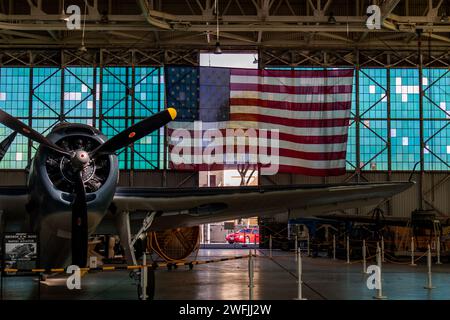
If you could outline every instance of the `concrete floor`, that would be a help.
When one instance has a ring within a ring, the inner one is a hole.
[[[249,298],[248,279],[248,259],[240,259],[195,266],[193,271],[184,266],[174,270],[160,269],[156,270],[156,299],[190,299],[197,300],[222,299],[245,300]],[[45,284],[41,284],[39,293],[36,277],[7,277],[3,279],[3,299],[83,299],[87,300],[100,299],[137,299],[136,287],[126,271],[88,273],[82,279],[82,289],[70,291],[65,287],[65,279],[52,278]],[[334,261],[328,258],[315,258],[303,257],[303,293],[307,299],[338,299],[359,300],[372,299],[376,292],[366,288],[367,275],[362,273],[362,264],[358,262],[347,264],[341,260]],[[390,299],[417,299],[421,300],[434,299],[450,299],[450,264],[433,265],[433,284],[436,288],[432,290],[423,289],[427,278],[426,265],[413,266],[387,263],[383,265],[383,293]],[[254,286],[254,299],[292,299],[297,296],[296,265],[293,253],[274,251],[274,260],[269,259],[267,250],[256,250],[259,257],[255,258]],[[248,254],[248,249],[200,249],[197,260],[205,260],[223,257]]]

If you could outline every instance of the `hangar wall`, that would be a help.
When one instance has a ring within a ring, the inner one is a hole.
[[[14,50],[0,57],[0,66],[57,66],[64,67],[69,65],[100,66],[148,65],[159,66],[166,64],[179,64],[194,65],[198,64],[199,49],[181,50],[134,50],[115,50],[100,49],[82,53],[71,50]],[[354,67],[358,70],[363,67],[402,68],[417,68],[416,62],[420,54],[409,51],[386,52],[375,52],[352,50],[320,50],[308,51],[292,49],[286,50],[264,49],[259,52],[259,67]],[[424,201],[426,209],[435,209],[442,217],[450,214],[450,201],[448,197],[450,190],[449,176],[448,171],[426,171],[419,166],[418,170],[423,173],[422,187],[418,184],[413,188],[383,205],[384,210],[387,215],[400,216],[409,216],[412,210],[417,209],[421,196]],[[265,177],[261,180],[261,184],[318,183],[328,183],[348,181],[371,181],[408,180],[411,171],[377,171],[354,168],[346,176],[322,178],[279,174],[275,176]],[[120,185],[131,186],[167,186],[171,187],[186,186],[198,186],[198,174],[186,172],[177,172],[165,170],[122,170],[120,176]],[[21,185],[26,183],[26,172],[22,170],[7,170],[0,170],[0,185]],[[430,68],[448,68],[450,64],[448,52],[433,52],[427,52],[424,67]],[[355,126],[363,126],[363,119],[356,114],[355,120]],[[359,130],[356,130],[355,142],[357,147],[360,142]],[[362,209],[357,212],[351,212],[362,214],[368,211]],[[361,159],[355,159],[355,163],[361,163]],[[418,180],[419,174],[415,174],[414,179]],[[388,85],[385,90],[390,90]]]

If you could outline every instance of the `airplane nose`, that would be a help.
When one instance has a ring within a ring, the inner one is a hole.
[[[90,162],[90,158],[87,152],[82,150],[78,150],[80,151],[76,151],[74,155],[71,160],[72,166],[76,169],[81,169]]]

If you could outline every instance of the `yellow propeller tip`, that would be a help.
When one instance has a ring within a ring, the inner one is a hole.
[[[176,118],[177,114],[177,113],[176,109],[172,108],[169,108],[167,109],[170,115],[172,120],[174,120]]]

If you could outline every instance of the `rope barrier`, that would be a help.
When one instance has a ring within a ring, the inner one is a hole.
[[[155,262],[151,264],[142,265],[126,266],[108,266],[93,268],[80,268],[80,271],[84,272],[107,271],[138,270],[139,269],[149,268],[155,270],[159,268],[169,267],[176,266],[188,266],[199,265],[232,260],[244,259],[249,257],[249,255],[243,255],[241,256],[236,256],[216,259],[206,260],[200,260],[180,262],[167,262],[159,263]],[[30,273],[65,273],[68,268],[50,268],[46,269],[42,268],[25,269],[9,268],[4,268],[3,271],[0,267],[0,272],[11,273],[23,272]]]

